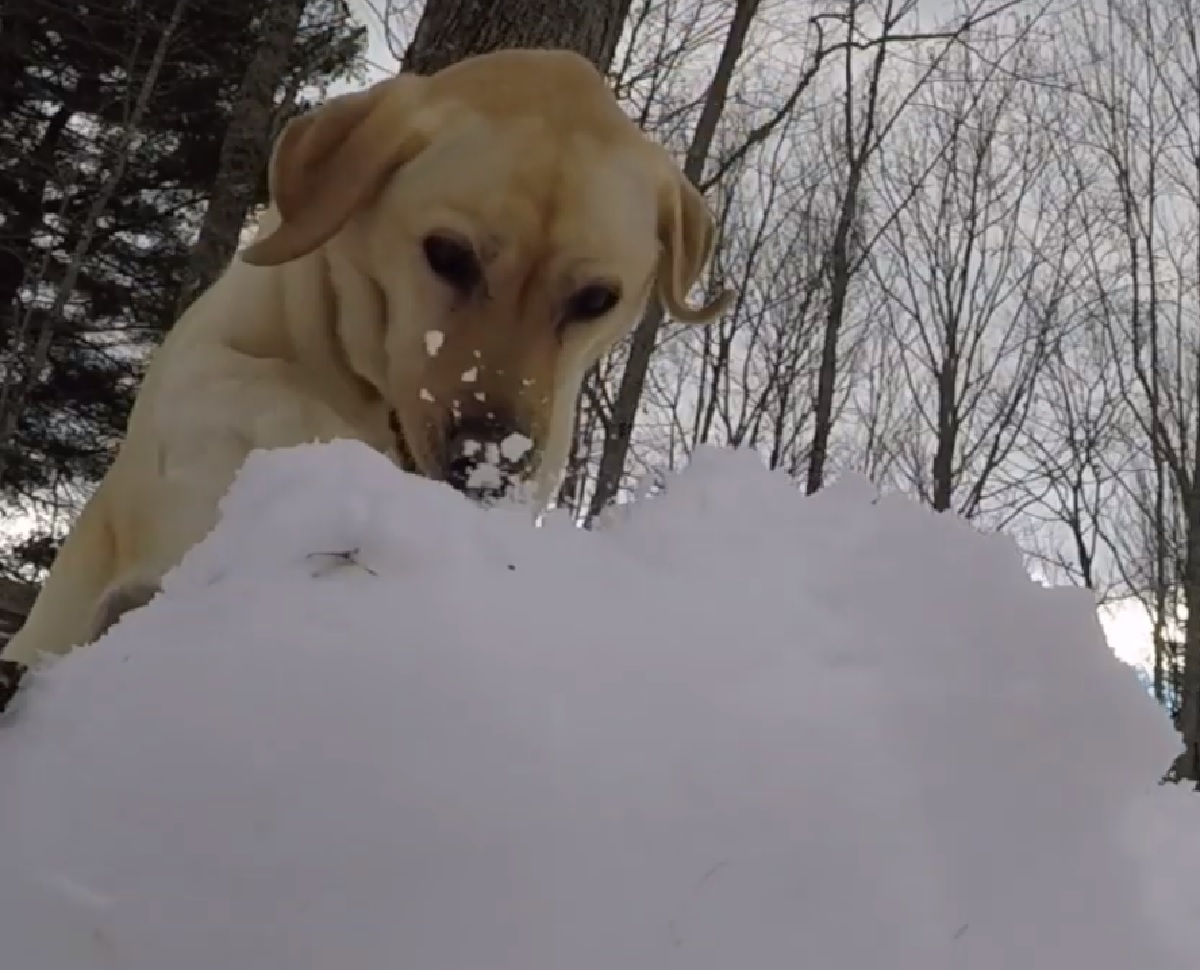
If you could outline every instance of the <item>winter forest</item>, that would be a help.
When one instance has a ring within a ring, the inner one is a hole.
[[[265,159],[285,120],[330,93],[366,84],[397,65],[423,71],[488,46],[572,46],[605,67],[629,114],[671,147],[719,214],[720,239],[712,276],[737,288],[732,311],[709,327],[679,325],[653,308],[639,330],[591,375],[577,415],[577,447],[558,500],[588,526],[610,505],[680,464],[702,442],[753,448],[810,493],[847,470],[1018,540],[1035,577],[1091,588],[1099,604],[1137,604],[1153,621],[1149,686],[1191,744],[1177,771],[1200,778],[1200,610],[1187,610],[1200,595],[1200,7],[1192,0],[489,0],[261,0],[1,0],[0,5],[0,472],[5,530],[0,576],[36,583],[73,516],[110,460],[146,358],[185,304],[223,269],[266,199]]]

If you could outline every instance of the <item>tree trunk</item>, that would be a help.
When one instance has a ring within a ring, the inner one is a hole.
[[[605,437],[596,483],[588,509],[588,521],[593,520],[616,496],[619,490],[650,362],[665,315],[660,303],[655,299],[634,335]],[[759,6],[759,0],[739,0],[732,19],[716,69],[686,155],[683,172],[693,183],[699,185],[719,121],[724,111],[734,71],[743,51],[747,34]]]
[[[957,324],[957,320],[947,323],[945,335],[945,357],[937,374],[937,433],[936,448],[932,464],[932,492],[931,499],[933,510],[940,512],[949,511],[952,507],[954,491],[954,460],[957,449],[960,418],[958,403],[959,354]]]
[[[1182,648],[1178,728],[1182,736],[1183,750],[1174,762],[1170,773],[1177,782],[1188,781],[1200,788],[1200,477],[1200,453],[1194,450],[1200,446],[1200,422],[1196,422],[1192,435],[1193,458],[1184,498],[1186,549],[1184,557],[1183,596],[1187,611]],[[1194,376],[1200,376],[1200,354],[1194,360]]]
[[[272,0],[264,14],[262,39],[244,74],[236,103],[222,145],[218,170],[198,239],[192,250],[177,309],[180,313],[221,273],[236,251],[261,171],[269,156],[275,95],[288,65],[306,0]]]
[[[606,72],[615,52],[632,0],[435,0],[428,0],[412,41],[403,58],[403,70],[429,74],[467,57],[507,48],[565,48],[580,54]]]
[[[823,486],[835,418],[834,409],[835,390],[839,372],[839,345],[845,320],[847,302],[853,271],[850,253],[852,234],[859,217],[859,198],[868,161],[875,146],[877,117],[887,45],[881,42],[876,50],[871,68],[862,132],[855,132],[853,48],[847,48],[845,53],[844,94],[844,130],[847,172],[845,193],[841,201],[838,220],[829,253],[829,277],[830,293],[824,331],[813,418],[813,436],[806,479],[806,493],[812,495]],[[848,27],[852,32],[857,29],[859,2],[850,4]],[[889,22],[885,27],[885,35],[895,23]]]
[[[1184,595],[1187,611],[1182,648],[1178,728],[1182,736],[1183,749],[1176,759],[1169,774],[1177,782],[1189,781],[1200,787],[1200,510],[1197,495],[1192,495],[1187,514],[1188,550],[1185,559]]]

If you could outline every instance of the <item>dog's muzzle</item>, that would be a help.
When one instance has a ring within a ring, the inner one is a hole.
[[[515,420],[505,415],[488,414],[484,416],[465,416],[451,424],[445,444],[443,477],[453,487],[475,501],[500,498],[508,494],[526,478],[533,455],[533,441],[519,427]]]

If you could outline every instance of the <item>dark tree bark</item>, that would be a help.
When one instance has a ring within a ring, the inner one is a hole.
[[[587,58],[606,72],[615,52],[632,0],[428,0],[412,42],[405,53],[403,64],[405,70],[429,74],[467,57],[507,48],[566,48]]]
[[[1186,504],[1187,549],[1184,558],[1184,594],[1187,607],[1187,618],[1185,622],[1180,690],[1180,708],[1176,726],[1181,733],[1184,747],[1167,774],[1175,782],[1190,781],[1200,790],[1200,490],[1194,484]],[[1200,469],[1200,455],[1193,463],[1193,477]],[[1200,443],[1200,424],[1194,436]]]
[[[287,68],[306,0],[271,0],[264,16],[262,40],[244,75],[230,123],[222,145],[218,172],[197,241],[192,251],[178,306],[180,312],[221,273],[236,252],[242,229],[253,201],[260,173],[269,155],[275,94]]]
[[[830,295],[824,330],[817,390],[814,403],[814,429],[806,480],[806,492],[811,495],[822,488],[835,417],[834,410],[835,390],[840,368],[840,342],[845,319],[849,291],[853,276],[851,246],[858,215],[859,201],[868,162],[877,145],[878,112],[884,75],[883,70],[888,51],[887,44],[880,44],[875,51],[869,75],[865,114],[861,132],[857,131],[853,74],[853,51],[848,47],[845,53],[844,133],[845,145],[846,185],[828,255]],[[858,0],[848,7],[848,28],[854,32],[860,12]],[[884,26],[885,37],[894,27],[896,21],[889,21],[893,10],[889,4]]]

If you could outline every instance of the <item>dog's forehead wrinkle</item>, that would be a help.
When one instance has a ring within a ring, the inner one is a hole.
[[[435,202],[426,203],[427,221],[453,227],[466,224],[482,259],[501,276],[528,277],[550,269],[552,264],[624,263],[631,234],[651,244],[655,229],[655,187],[647,177],[644,155],[628,146],[600,139],[577,122],[555,130],[536,118],[527,119],[528,132],[485,124],[447,133],[439,146],[437,165],[429,165],[420,183],[435,195]],[[477,164],[481,154],[488,158],[487,166]]]

